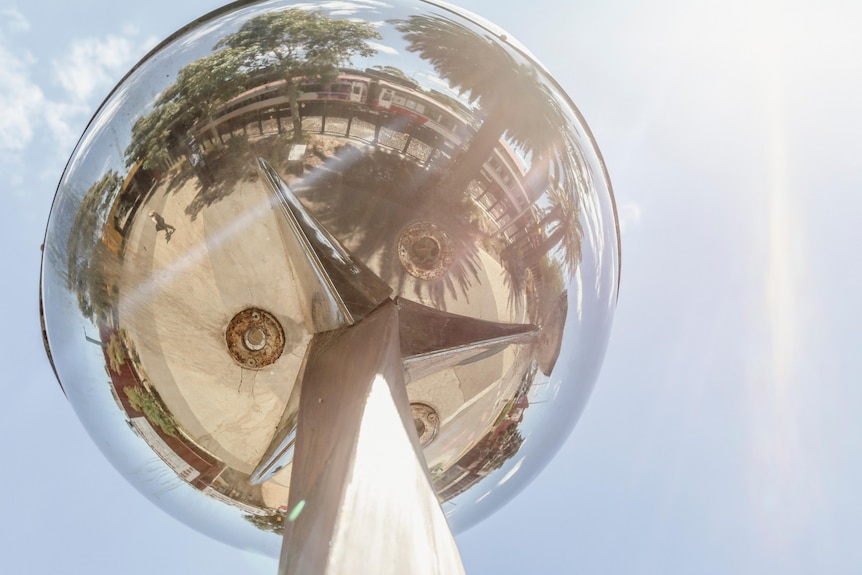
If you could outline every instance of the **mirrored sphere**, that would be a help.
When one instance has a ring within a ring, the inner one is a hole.
[[[481,18],[432,2],[360,0],[316,5],[289,1],[233,4],[200,19],[163,42],[127,75],[100,107],[74,151],[58,188],[47,228],[41,289],[45,344],[61,386],[95,442],[125,478],[164,510],[197,529],[236,546],[277,554],[288,498],[303,359],[313,334],[350,325],[384,300],[395,299],[402,316],[401,350],[409,400],[428,469],[450,524],[457,532],[484,518],[524,487],[546,464],[570,433],[593,388],[607,343],[620,280],[619,235],[613,197],[599,152],[582,117],[560,87],[520,44]]]

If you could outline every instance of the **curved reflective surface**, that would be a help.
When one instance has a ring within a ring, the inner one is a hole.
[[[406,389],[433,482],[453,529],[463,529],[488,515],[529,482],[565,440],[591,392],[608,338],[618,286],[619,236],[612,195],[599,153],[579,113],[546,72],[511,38],[469,14],[423,2],[345,2],[332,7],[286,2],[234,4],[201,19],[163,43],[130,72],[99,109],[68,163],[50,215],[43,264],[42,299],[46,346],[61,385],[93,438],[122,474],[167,511],[196,528],[232,544],[277,553],[286,512],[303,361],[312,335],[353,324],[386,300],[398,303]]]

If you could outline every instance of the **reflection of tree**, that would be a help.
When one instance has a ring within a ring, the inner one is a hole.
[[[442,472],[439,468],[435,469],[434,480],[434,487],[441,500],[449,500],[470,488],[492,472],[502,467],[506,462],[517,454],[524,441],[516,422],[512,420],[506,420],[487,434],[468,452],[462,457],[447,472]]]
[[[236,167],[236,146],[218,150],[204,162],[200,162],[199,150],[193,136],[196,130],[208,124],[216,137],[213,116],[231,100],[252,86],[278,80],[289,98],[295,137],[301,136],[301,126],[297,98],[301,81],[329,82],[338,75],[338,66],[354,55],[370,56],[375,52],[366,41],[380,36],[369,24],[336,19],[308,10],[290,9],[279,12],[262,14],[246,22],[241,28],[218,43],[211,54],[187,64],[178,72],[176,81],[157,98],[153,110],[134,123],[131,143],[125,151],[128,166],[141,161],[143,168],[164,169],[175,149],[188,155],[203,184],[201,191],[187,211],[194,220],[200,209],[225,196],[245,171]]]
[[[359,260],[377,262],[380,267],[376,272],[399,293],[409,277],[397,255],[399,235],[405,227],[416,221],[427,221],[444,228],[456,256],[445,274],[436,279],[416,281],[417,297],[427,298],[441,309],[446,309],[446,300],[466,293],[478,278],[479,263],[476,245],[480,230],[471,218],[467,196],[456,196],[440,191],[442,175],[392,155],[371,150],[362,151],[352,146],[343,146],[309,178],[314,185],[304,190],[301,179],[296,191],[309,201],[316,216],[343,241]]]
[[[581,245],[582,227],[578,216],[579,210],[577,197],[566,189],[552,185],[547,196],[549,207],[541,213],[540,219],[536,222],[527,224],[527,232],[518,240],[506,246],[502,251],[501,256],[503,264],[510,276],[510,281],[519,285],[523,282],[527,269],[532,268],[543,262],[556,246],[560,246],[563,266],[569,273],[573,273],[577,266],[581,256]]]
[[[501,468],[505,462],[516,454],[519,450],[524,440],[519,431],[518,426],[513,424],[505,426],[502,430],[488,435],[478,444],[476,448],[479,453],[479,459],[483,461],[482,472],[488,472]]]
[[[275,514],[261,515],[247,514],[243,515],[243,520],[244,519],[256,527],[261,530],[275,533],[282,536],[284,529],[284,515],[277,513]]]
[[[581,257],[581,246],[582,228],[579,217],[578,197],[572,190],[553,185],[548,196],[552,206],[548,213],[543,218],[541,224],[546,231],[545,237],[536,252],[540,254],[548,252],[556,246],[560,245],[564,264],[569,273],[574,273]]]
[[[110,313],[116,277],[115,255],[107,244],[105,235],[109,225],[108,218],[112,206],[111,202],[122,184],[122,177],[116,171],[109,171],[86,192],[76,215],[69,241],[67,286],[76,292],[79,308],[83,315],[91,320],[108,317]]]
[[[371,68],[398,81],[402,84],[416,89],[418,84],[411,78],[402,70],[396,66],[388,65],[376,65]]]
[[[222,40],[215,48],[227,47],[237,54],[244,70],[250,74],[285,81],[283,89],[289,99],[295,139],[300,137],[302,127],[297,102],[301,81],[328,83],[337,77],[340,65],[348,62],[353,55],[370,56],[376,52],[366,41],[381,37],[370,24],[331,18],[318,12],[299,9],[289,9],[283,11],[266,13],[249,20],[235,33]]]
[[[415,52],[432,64],[438,73],[452,85],[468,95],[469,102],[478,104],[485,117],[468,148],[457,160],[457,166],[450,180],[459,189],[464,189],[490,155],[504,133],[531,150],[537,150],[545,146],[550,133],[557,133],[563,125],[555,107],[549,105],[549,97],[539,81],[535,67],[528,63],[518,63],[497,40],[481,36],[460,23],[438,16],[413,16],[395,25],[409,43],[408,50]]]
[[[435,467],[434,486],[441,500],[448,500],[462,493],[495,471],[501,468],[520,451],[524,441],[519,429],[525,411],[529,406],[528,394],[535,380],[538,364],[534,361],[530,361],[521,375],[518,390],[502,408],[488,432],[452,465],[443,472],[442,466]]]
[[[124,388],[124,392],[133,408],[143,413],[147,420],[152,424],[160,428],[163,432],[172,437],[177,437],[179,433],[173,418],[153,391],[141,386],[130,386]]]
[[[478,104],[485,117],[468,148],[457,157],[449,181],[453,189],[464,189],[492,153],[504,134],[531,158],[532,167],[523,179],[532,200],[536,200],[550,185],[553,218],[543,222],[550,225],[541,242],[533,246],[527,259],[536,260],[557,245],[561,246],[565,263],[570,272],[574,270],[581,255],[579,214],[577,193],[581,187],[579,168],[573,159],[577,149],[573,136],[567,128],[569,121],[556,98],[539,78],[539,72],[533,64],[516,60],[499,41],[489,36],[485,38],[461,24],[440,16],[412,16],[395,24],[409,43],[408,50],[416,52],[431,63],[440,75],[467,95],[470,102]],[[509,273],[520,273],[532,263],[508,261]]]
[[[106,354],[108,358],[110,369],[114,372],[119,372],[122,367],[126,362],[126,354],[122,338],[124,334],[124,330],[112,332],[106,347]]]
[[[243,91],[247,77],[241,65],[240,53],[236,50],[224,49],[189,63],[179,71],[176,81],[159,96],[151,113],[138,119],[134,125],[131,143],[126,150],[127,164],[131,165],[142,159],[145,169],[159,169],[168,157],[168,150],[179,144],[185,144],[184,137],[197,122],[211,119],[213,111]]]

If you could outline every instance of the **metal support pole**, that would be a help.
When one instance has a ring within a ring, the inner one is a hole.
[[[406,392],[400,346],[398,311],[395,302],[387,301],[357,324],[315,336],[308,351],[301,381],[300,409],[287,515],[279,571],[279,575],[334,575],[372,572],[376,575],[456,575],[464,573],[458,550],[429,479]]]

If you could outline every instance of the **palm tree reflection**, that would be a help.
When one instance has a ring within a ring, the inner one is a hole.
[[[558,247],[564,267],[572,274],[580,260],[582,231],[579,219],[579,195],[587,190],[578,161],[580,153],[575,136],[568,128],[570,121],[558,98],[540,78],[543,74],[534,64],[494,37],[481,35],[461,23],[439,16],[422,16],[392,22],[409,43],[408,48],[430,62],[440,76],[467,96],[469,102],[477,104],[481,115],[481,124],[466,147],[453,160],[455,166],[446,182],[452,191],[463,190],[475,179],[496,148],[508,144],[522,151],[531,164],[522,180],[529,203],[536,203],[532,209],[521,210],[511,221],[502,226],[522,239],[508,241],[501,255],[510,277],[509,281],[511,289],[519,289],[523,284],[525,271]]]
[[[431,281],[416,281],[413,287],[416,297],[428,300],[439,309],[446,309],[447,300],[467,296],[470,288],[480,280],[477,244],[481,233],[471,217],[470,203],[467,197],[441,193],[444,177],[440,171],[425,169],[417,163],[368,147],[359,148],[352,145],[342,145],[313,171],[292,184],[294,189],[326,227],[332,230],[359,259],[366,262],[377,262],[376,272],[399,293],[403,293],[410,277],[398,257],[398,238],[410,224],[419,221],[430,222],[444,229],[455,255],[445,274]]]

